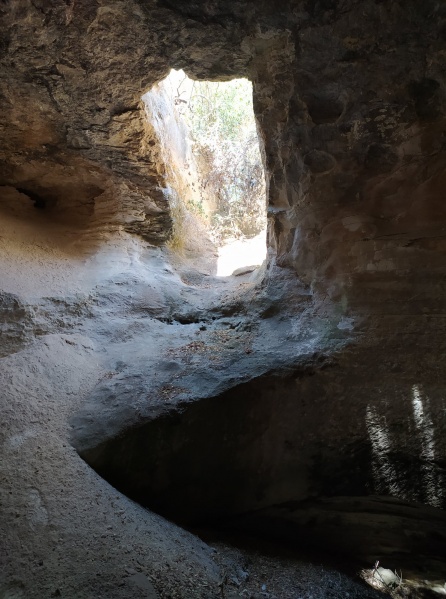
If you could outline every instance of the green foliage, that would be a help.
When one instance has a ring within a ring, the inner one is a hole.
[[[187,109],[184,113],[194,142],[194,151],[204,184],[216,199],[217,211],[213,218],[213,231],[217,241],[223,241],[225,237],[242,236],[251,237],[261,232],[265,225],[265,188],[263,168],[259,151],[257,133],[253,113],[251,84],[245,78],[224,83],[206,82],[194,82]]]
[[[197,141],[212,140],[218,139],[230,142],[238,142],[253,130],[254,125],[253,120],[252,94],[251,85],[247,80],[239,79],[224,83],[216,82],[194,82],[193,89],[189,103],[189,109],[187,116],[191,130]]]
[[[203,220],[206,219],[206,214],[204,209],[203,204],[201,201],[189,200],[187,200],[186,204],[188,209],[193,213],[203,219]]]

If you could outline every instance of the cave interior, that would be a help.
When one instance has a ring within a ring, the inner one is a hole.
[[[446,202],[446,4],[433,0],[281,0],[275,3],[232,0],[7,0],[1,2],[0,63],[0,332],[1,429],[0,598],[235,599],[319,599],[446,596]],[[262,264],[225,277],[216,277],[216,249],[201,222],[182,207],[195,185],[181,127],[162,93],[145,103],[172,69],[183,69],[191,79],[221,82],[243,77],[252,81],[253,107],[266,183],[267,255]],[[246,538],[275,547],[268,559],[239,545]]]

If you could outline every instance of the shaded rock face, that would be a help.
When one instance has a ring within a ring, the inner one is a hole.
[[[172,224],[159,141],[145,117],[141,96],[174,66],[200,79],[252,78],[254,89],[254,105],[267,173],[270,265],[263,287],[274,294],[271,272],[289,269],[304,283],[318,322],[338,316],[338,328],[350,333],[349,346],[338,355],[336,369],[256,382],[189,407],[177,406],[169,417],[154,423],[151,415],[91,444],[82,455],[110,480],[138,498],[172,512],[181,508],[186,519],[205,507],[211,516],[263,509],[262,522],[292,522],[310,527],[294,502],[318,500],[316,519],[324,509],[340,512],[334,497],[349,495],[388,495],[404,500],[445,508],[444,385],[445,244],[446,91],[444,74],[446,9],[442,2],[357,0],[256,2],[113,1],[109,2],[39,0],[1,3],[0,158],[0,210],[36,222],[46,218],[86,229],[122,229],[159,245],[168,239]],[[6,354],[21,348],[31,330],[35,336],[52,329],[49,315],[42,326],[34,310],[12,294],[2,296],[1,311]],[[277,317],[271,328],[299,329],[294,336],[316,335],[316,324],[301,331],[285,308],[300,301],[286,292],[263,318]],[[431,518],[440,531],[433,549],[440,555],[444,546],[444,520]],[[371,530],[377,523],[369,515],[375,508],[365,501],[360,507]],[[113,390],[116,398],[135,393],[119,380]],[[334,354],[331,328],[318,350]],[[187,489],[186,500],[179,506],[174,495]],[[346,521],[337,514],[332,520],[342,530]],[[141,386],[149,388],[140,364]],[[320,507],[328,495],[332,508]],[[290,364],[300,351],[297,340]],[[194,473],[193,486],[184,473]],[[426,527],[422,543],[433,531]]]
[[[446,507],[444,461],[444,424],[440,415],[445,408],[438,381],[433,381],[430,387],[421,389],[416,383],[398,375],[392,377],[395,403],[391,406],[385,399],[371,404],[370,394],[380,395],[381,386],[391,387],[384,371],[379,372],[378,381],[365,380],[365,372],[358,360],[352,367],[360,370],[360,379],[354,373],[347,382],[356,403],[347,406],[340,390],[342,383],[338,365],[319,372],[300,370],[289,376],[265,376],[234,388],[216,397],[178,406],[175,411],[142,425],[129,427],[128,431],[93,448],[81,450],[82,455],[108,480],[143,503],[179,520],[196,522],[259,509],[270,505],[319,497],[385,495],[442,508]],[[402,420],[399,409],[406,402],[407,413]]]
[[[411,277],[437,275],[442,272],[443,234],[442,192],[445,158],[443,142],[445,122],[445,90],[440,57],[445,35],[430,37],[436,26],[444,27],[444,9],[432,5],[362,2],[354,6],[336,3],[314,3],[305,22],[300,21],[285,73],[259,72],[258,102],[259,118],[267,133],[267,161],[271,175],[270,204],[274,216],[271,232],[281,263],[291,264],[304,279],[326,289],[331,284],[334,295],[345,293],[351,301],[356,302],[355,286],[384,285],[390,280],[406,289],[405,279],[410,269]],[[271,98],[284,98],[273,107]],[[276,124],[274,133],[269,129],[273,120]],[[269,77],[269,94],[265,81]]]
[[[442,576],[443,556],[446,549],[446,498],[444,392],[442,377],[432,375],[433,369],[440,367],[434,356],[425,357],[409,378],[407,363],[377,365],[373,357],[374,347],[350,354],[349,350],[338,352],[337,362],[308,365],[293,372],[264,376],[233,388],[219,396],[179,404],[167,414],[128,426],[118,435],[89,445],[78,434],[75,443],[84,459],[117,488],[139,502],[177,522],[191,526],[231,526],[293,542],[298,547],[311,546],[344,554],[365,564],[381,560],[409,571],[422,571],[425,576]],[[430,368],[430,382],[422,374]],[[113,395],[106,402],[118,401]]]

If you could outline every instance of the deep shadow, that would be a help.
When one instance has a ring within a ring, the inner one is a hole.
[[[296,548],[332,552],[359,565],[370,566],[381,559],[391,568],[401,567],[428,576],[441,576],[446,548],[446,515],[444,511],[420,503],[423,499],[422,465],[420,458],[418,468],[404,455],[409,464],[407,488],[412,490],[411,499],[391,497],[383,494],[374,477],[374,454],[365,421],[366,402],[358,391],[356,412],[347,414],[334,411],[335,399],[326,395],[332,380],[339,376],[335,368],[318,369],[308,366],[294,372],[271,374],[238,386],[218,396],[183,405],[168,415],[129,429],[119,436],[91,449],[82,451],[81,456],[115,487],[138,502],[186,527],[213,527],[247,532],[288,543]],[[404,471],[404,462],[396,452],[388,457],[401,475]],[[356,382],[350,378],[351,389]]]

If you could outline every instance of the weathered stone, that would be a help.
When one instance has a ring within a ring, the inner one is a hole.
[[[140,573],[136,573],[131,575],[128,579],[130,586],[134,586],[140,589],[144,592],[144,597],[148,599],[158,599],[158,595],[153,585],[144,574]]]
[[[16,351],[24,346],[28,340],[26,328],[29,328],[32,322],[32,311],[26,306],[21,303],[20,299],[8,293],[0,293],[0,326],[2,342],[0,352],[0,357],[2,357]]]
[[[2,296],[2,385],[9,390],[5,405],[6,482],[21,489],[33,478],[50,487],[54,472],[64,474],[61,489],[76,476],[83,484],[69,486],[70,503],[52,501],[46,535],[23,546],[19,518],[24,506],[6,494],[5,526],[16,561],[8,563],[7,592],[28,593],[14,577],[25,559],[43,597],[61,588],[88,536],[77,501],[93,501],[100,480],[59,441],[66,440],[67,400],[81,393],[89,399],[73,421],[78,450],[107,478],[145,503],[184,518],[227,516],[261,509],[273,527],[306,529],[324,543],[324,530],[333,544],[369,560],[387,547],[426,557],[426,568],[439,569],[437,555],[444,555],[445,459],[445,366],[446,185],[444,39],[446,6],[438,1],[295,0],[275,2],[136,0],[107,2],[36,0],[1,3],[0,69],[0,210],[15,224],[1,236],[3,265],[11,288],[10,265],[17,269],[17,281],[28,291],[26,300],[6,287]],[[146,243],[163,244],[171,234],[172,216],[161,144],[140,98],[172,68],[183,68],[193,77],[220,80],[248,76],[253,82],[255,111],[267,176],[269,261],[262,280],[224,300],[225,286],[217,282],[204,302],[204,276],[182,277],[163,266],[159,255],[147,255]],[[129,589],[98,584],[91,563],[79,589],[73,582],[70,595],[127,597]],[[45,557],[55,551],[63,565],[56,587],[35,567],[34,554]],[[90,344],[59,335],[67,327],[88,333],[100,346],[92,358]],[[398,533],[416,503],[427,507],[407,538]],[[106,547],[114,583],[124,554],[110,542]],[[183,598],[221,596],[216,584],[213,592],[184,586]],[[359,538],[377,533],[375,548],[359,553]],[[107,516],[117,496],[107,487],[100,504]],[[52,440],[41,459],[33,429]],[[369,507],[378,494],[385,530]],[[64,272],[82,264],[87,284]],[[50,333],[35,352],[24,348],[43,333]],[[109,258],[97,258],[107,238]],[[47,291],[54,277],[59,279],[58,293]],[[152,280],[148,274],[152,260],[158,264]],[[33,227],[44,232],[29,243]],[[53,532],[68,529],[68,542]],[[147,536],[155,525],[152,519],[143,530]],[[88,526],[99,528],[95,512]],[[243,333],[236,342],[226,331]],[[81,577],[85,561],[75,571]],[[313,528],[311,514],[321,525]]]
[[[232,274],[234,276],[242,276],[246,274],[249,274],[255,271],[260,266],[252,265],[250,266],[242,267],[235,270]]]
[[[346,234],[341,245],[330,242],[319,243],[311,234],[340,217],[378,210],[379,222],[372,239],[391,235],[395,244],[388,248],[388,268],[398,279],[404,268],[405,242],[397,239],[418,216],[419,197],[424,197],[423,223],[411,235],[432,239],[430,252],[442,251],[438,228],[443,167],[446,161],[442,144],[445,102],[440,39],[445,16],[443,5],[431,4],[423,11],[416,2],[386,4],[369,1],[342,4],[295,3],[273,11],[265,4],[248,5],[236,1],[215,3],[199,2],[180,9],[170,3],[135,2],[96,7],[83,1],[67,8],[53,2],[12,11],[3,6],[2,109],[5,124],[2,141],[2,184],[27,189],[45,200],[49,217],[77,220],[81,226],[116,224],[157,244],[169,237],[171,226],[165,179],[159,168],[159,143],[148,130],[139,98],[167,73],[169,66],[183,67],[195,77],[222,78],[250,75],[254,84],[254,103],[265,153],[271,205],[291,211],[300,234],[278,213],[271,219],[270,240],[280,263],[293,265],[306,281],[347,296],[357,277],[382,271],[371,245]],[[423,252],[413,247],[411,261],[419,260],[425,277]],[[314,181],[307,172],[326,174]],[[383,214],[379,209],[381,202],[389,205]],[[361,27],[367,20],[367,35]]]
[[[326,173],[333,169],[335,165],[335,162],[333,158],[330,154],[316,150],[310,152],[306,155],[304,160],[305,164],[309,167],[310,171],[316,174]]]
[[[307,110],[314,124],[333,123],[337,121],[343,113],[344,105],[336,93],[323,93],[319,92],[313,94],[306,98]]]

